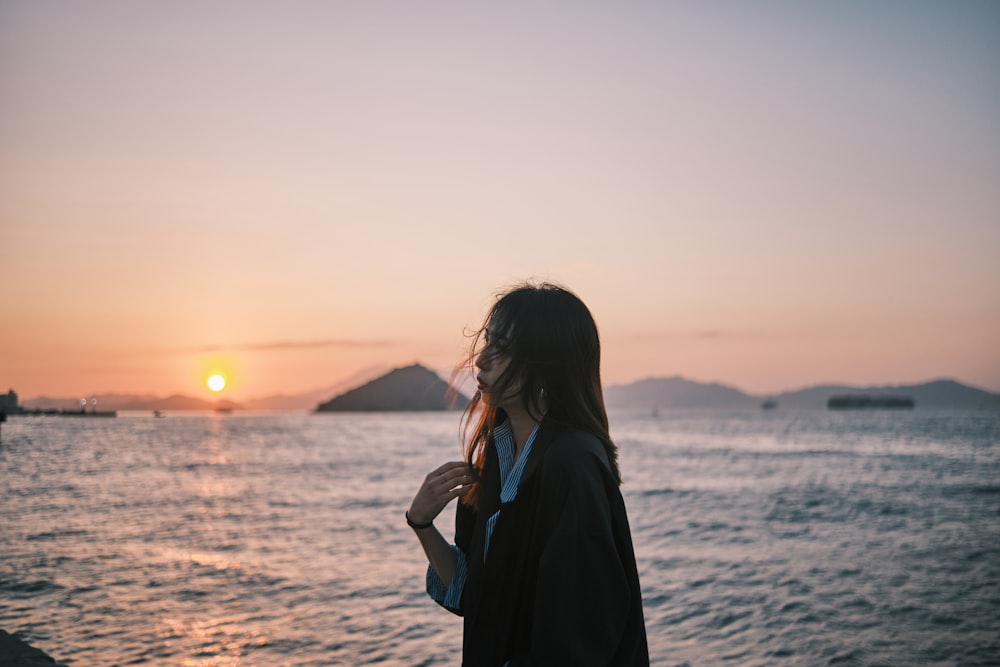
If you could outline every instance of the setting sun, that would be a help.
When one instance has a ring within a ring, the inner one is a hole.
[[[207,380],[207,384],[210,390],[214,392],[218,392],[222,390],[226,385],[226,381],[223,375],[215,374],[210,376]]]

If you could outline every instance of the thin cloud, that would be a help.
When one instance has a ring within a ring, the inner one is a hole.
[[[767,332],[706,329],[697,331],[674,331],[639,333],[634,333],[625,337],[637,341],[655,341],[662,340],[667,341],[690,340],[724,340],[769,338],[773,335]]]
[[[175,351],[186,352],[205,353],[239,351],[292,351],[308,349],[337,348],[374,348],[394,345],[395,341],[379,340],[337,339],[324,339],[322,340],[300,341],[276,341],[205,345],[181,349]]]

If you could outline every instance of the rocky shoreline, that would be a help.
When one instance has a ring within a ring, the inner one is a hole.
[[[66,667],[38,649],[3,630],[0,630],[0,667]]]

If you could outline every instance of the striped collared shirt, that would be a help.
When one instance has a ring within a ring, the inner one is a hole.
[[[491,539],[497,521],[504,504],[508,504],[515,499],[522,474],[541,422],[537,424],[529,436],[522,450],[515,460],[516,445],[511,424],[509,419],[494,429],[493,436],[500,468],[501,492],[500,496],[501,506],[488,520],[484,549],[484,561],[488,553]],[[426,581],[427,593],[435,600],[450,609],[458,609],[468,572],[466,556],[456,545],[450,545],[456,556],[456,566],[450,584],[445,586],[432,567],[428,566]]]

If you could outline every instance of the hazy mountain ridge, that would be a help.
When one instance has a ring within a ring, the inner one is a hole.
[[[240,409],[241,405],[225,399],[214,401],[195,398],[178,394],[163,398],[140,400],[126,402],[119,406],[109,405],[107,401],[98,400],[98,406],[104,405],[105,408],[126,411],[159,410],[203,410],[226,409]]]
[[[387,365],[365,369],[347,379],[327,387],[299,394],[277,394],[241,402],[242,407],[249,410],[314,410],[319,404],[362,385],[384,375],[391,370]]]
[[[841,394],[905,395],[913,398],[917,408],[1000,409],[1000,394],[969,386],[952,379],[939,379],[912,385],[885,385],[871,386],[836,384],[822,384],[776,394],[754,395],[721,383],[705,383],[674,376],[663,378],[648,378],[625,384],[605,386],[605,399],[609,409],[641,409],[645,410],[718,408],[733,409],[758,408],[765,399],[777,401],[778,408],[811,409],[825,409],[829,396]],[[253,410],[314,410],[321,404],[392,373],[372,368],[328,388],[292,395],[279,394],[241,402],[217,402],[180,395],[160,397],[154,395],[98,394],[97,410],[210,410],[220,407]],[[20,401],[27,409],[79,409],[80,398],[54,398],[43,396]]]
[[[850,385],[819,385],[777,394],[752,395],[730,386],[714,383],[706,384],[675,376],[670,378],[650,378],[628,384],[605,387],[605,397],[608,408],[652,410],[694,408],[720,408],[737,409],[759,407],[764,400],[775,401],[778,408],[810,409],[825,409],[830,396],[848,394],[893,395],[912,397],[917,408],[952,409],[1000,409],[1000,395],[963,384],[951,379],[940,379],[913,385],[854,386]]]
[[[126,411],[167,410],[212,410],[220,407],[241,410],[314,410],[317,404],[358,386],[386,372],[388,367],[383,366],[366,369],[334,385],[298,394],[278,394],[237,402],[222,399],[215,401],[177,394],[165,397],[152,394],[88,394],[88,410],[90,409],[89,398],[97,398],[97,409]],[[68,398],[42,396],[34,398],[21,400],[21,405],[27,409],[77,409],[80,405],[80,398]]]
[[[939,379],[915,385],[884,385],[861,387],[841,385],[820,385],[777,395],[773,398],[781,406],[800,408],[825,408],[827,399],[832,395],[857,394],[909,396],[913,398],[917,408],[922,407],[944,409],[950,408],[963,409],[983,409],[1000,408],[1000,394],[990,392],[963,384],[951,379]]]
[[[761,399],[749,395],[736,388],[716,383],[702,383],[675,376],[667,378],[648,378],[628,384],[608,386],[604,389],[606,406],[610,409],[619,408],[638,408],[650,410],[663,409],[706,408],[743,408],[759,406]]]

